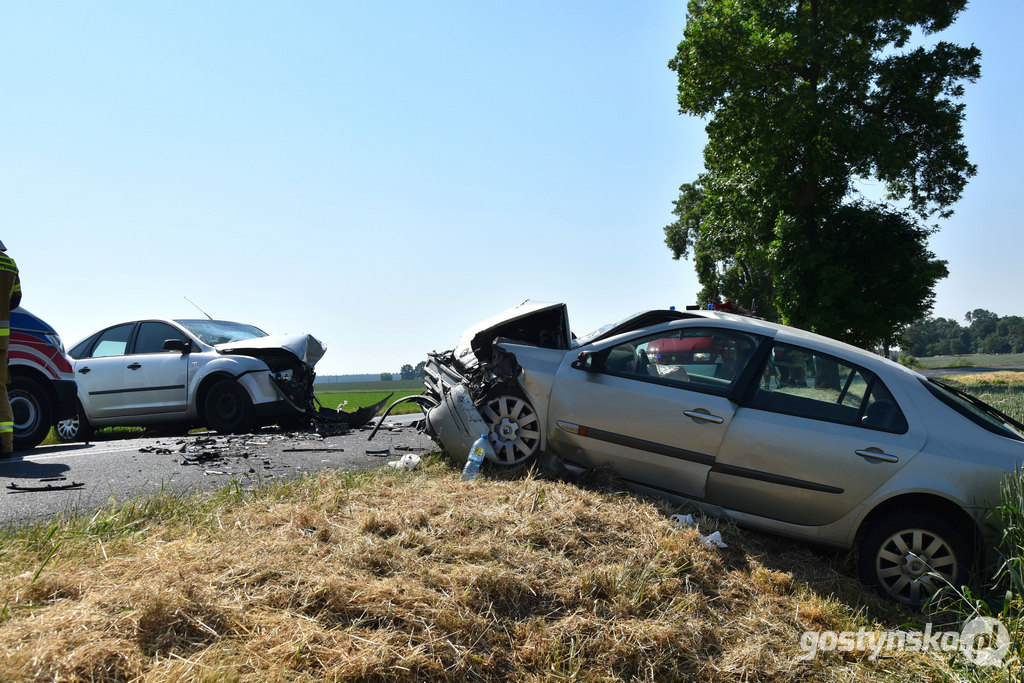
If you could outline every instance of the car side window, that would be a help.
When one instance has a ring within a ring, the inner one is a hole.
[[[619,344],[607,350],[602,369],[610,373],[692,389],[724,394],[730,392],[752,355],[757,343],[754,336],[717,328],[682,328],[665,332],[648,335]]]
[[[134,347],[134,354],[141,354],[166,353],[163,347],[166,340],[171,339],[178,339],[185,340],[186,338],[180,331],[165,323],[159,322],[142,322],[139,328]]]
[[[90,356],[94,358],[118,356],[125,355],[128,343],[134,324],[130,323],[113,327],[101,333],[97,339]]]
[[[754,408],[840,423],[897,432],[906,432],[907,425],[902,413],[886,386],[870,372],[834,357],[813,350],[776,342],[767,356],[752,402]]]

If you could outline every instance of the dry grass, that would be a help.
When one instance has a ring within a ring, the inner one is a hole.
[[[872,662],[863,654],[822,653],[809,663],[796,662],[803,630],[893,629],[908,617],[862,591],[841,557],[701,519],[701,532],[722,531],[729,549],[707,549],[696,529],[675,529],[667,517],[674,509],[618,492],[612,479],[587,488],[525,476],[462,483],[446,464],[436,459],[417,472],[383,472],[368,476],[325,475],[267,487],[253,494],[231,489],[215,497],[106,512],[101,518],[8,532],[3,539],[0,640],[0,680],[118,681],[551,680],[840,681],[885,678],[916,680],[927,668],[911,655]]]
[[[1024,372],[1020,371],[994,371],[996,372],[973,373],[957,374],[944,377],[943,379],[955,381],[957,384],[969,389],[969,388],[984,384],[1013,384],[1024,383]]]

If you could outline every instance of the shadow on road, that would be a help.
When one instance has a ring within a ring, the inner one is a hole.
[[[60,463],[41,463],[25,460],[18,456],[16,456],[8,460],[0,460],[0,477],[32,479],[41,479],[57,477],[61,476],[69,470],[71,466]]]

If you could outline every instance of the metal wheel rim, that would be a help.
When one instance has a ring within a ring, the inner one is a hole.
[[[497,462],[504,465],[514,465],[528,460],[534,456],[540,444],[540,434],[537,414],[524,398],[505,394],[489,401],[482,411],[489,428],[488,436],[496,455]]]
[[[33,430],[40,418],[39,410],[37,404],[32,399],[21,394],[22,393],[9,393],[9,401],[12,411],[15,433],[22,433]]]
[[[78,435],[80,424],[78,417],[59,421],[56,426],[56,430],[58,437],[64,440],[74,440]]]
[[[881,546],[875,559],[875,571],[880,584],[888,595],[897,600],[914,605],[920,605],[934,594],[940,587],[951,584],[956,577],[957,559],[953,548],[943,537],[927,529],[914,528],[901,530],[890,535]]]

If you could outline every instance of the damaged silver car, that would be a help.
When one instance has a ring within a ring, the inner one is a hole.
[[[871,353],[822,336],[746,316],[708,310],[650,310],[575,340],[570,332],[564,305],[527,302],[468,331],[454,350],[429,356],[423,405],[427,431],[460,463],[477,437],[486,433],[495,448],[491,466],[523,466],[545,453],[571,473],[610,466],[636,491],[683,501],[741,525],[825,545],[858,550],[861,579],[897,600],[918,606],[944,584],[961,585],[994,536],[989,507],[998,502],[1000,481],[1024,460],[1024,426],[984,402]]]
[[[152,319],[127,322],[108,327],[79,341],[68,353],[77,379],[78,417],[58,423],[57,436],[65,441],[87,440],[96,428],[115,426],[171,426],[183,429],[201,425],[222,433],[245,433],[260,425],[275,423],[285,427],[300,427],[318,419],[344,422],[350,427],[362,426],[376,413],[379,405],[351,413],[317,409],[313,389],[315,365],[325,353],[325,346],[312,335],[271,336],[255,326],[230,321],[195,319]]]

